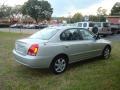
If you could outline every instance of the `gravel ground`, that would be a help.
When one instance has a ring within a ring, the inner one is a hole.
[[[31,34],[36,32],[40,30],[41,29],[22,29],[10,28],[0,28],[0,31],[7,32],[13,32],[20,33]]]

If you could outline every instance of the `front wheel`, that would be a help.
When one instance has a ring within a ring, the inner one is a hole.
[[[63,56],[59,56],[55,58],[52,62],[50,66],[50,70],[55,74],[59,74],[63,73],[66,69],[68,64],[67,58]]]
[[[108,59],[110,56],[111,48],[108,46],[106,46],[103,51],[102,56],[104,59]]]

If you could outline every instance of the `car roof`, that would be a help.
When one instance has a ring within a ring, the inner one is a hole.
[[[96,23],[110,23],[108,22],[93,22]]]

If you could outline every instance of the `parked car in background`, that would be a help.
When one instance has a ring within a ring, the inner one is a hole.
[[[111,24],[111,30],[113,34],[117,34],[120,33],[120,24],[112,24],[111,22],[110,26]]]
[[[21,26],[18,25],[20,24],[14,24],[16,25],[11,25],[11,28],[20,28],[20,27],[24,29],[42,29],[48,27],[48,25],[46,24],[39,24],[41,25],[37,24],[21,24]]]
[[[29,25],[25,28],[30,29],[42,29],[47,27],[49,25],[45,24],[27,24]]]
[[[109,23],[105,22],[94,22],[88,21],[90,22],[77,22],[75,25],[75,26],[87,29],[90,31],[91,31],[95,34],[98,34],[104,36],[111,35],[112,33],[111,28]]]
[[[35,29],[36,24],[29,24],[27,28],[30,29]]]
[[[29,24],[23,24],[23,28],[26,29],[29,27]]]
[[[35,24],[24,24],[23,27],[25,29],[35,29]]]
[[[94,27],[94,23],[91,21],[87,21],[89,22],[78,22],[74,24],[76,26],[82,28],[89,29],[87,30],[92,31]]]
[[[23,28],[23,24],[14,24],[9,27],[11,28]]]
[[[62,27],[49,27],[39,31],[40,32],[38,32],[27,38],[18,40],[15,43],[15,47],[13,51],[13,53],[16,59],[16,61],[26,66],[34,68],[50,68],[51,71],[56,74],[59,74],[65,71],[68,65],[68,64],[82,60],[99,56],[103,57],[104,59],[108,59],[110,55],[111,49],[111,42],[107,40],[103,39],[99,38],[101,37],[96,36],[91,32],[82,28],[74,27],[68,27],[64,26]]]
[[[94,24],[98,29],[98,34],[101,35],[105,36],[113,34],[112,33],[110,23],[104,22],[94,22]]]
[[[48,27],[48,24],[40,24],[39,27],[41,29]]]

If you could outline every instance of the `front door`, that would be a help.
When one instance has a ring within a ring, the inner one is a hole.
[[[93,35],[92,35],[87,31],[86,31],[83,29],[74,29],[76,28],[67,30],[61,34],[61,38],[62,42],[61,43],[64,47],[65,54],[66,53],[68,54],[70,58],[70,62],[74,62],[85,59],[92,57],[96,55],[96,51],[94,51],[98,49],[97,48],[95,40],[93,37]]]

